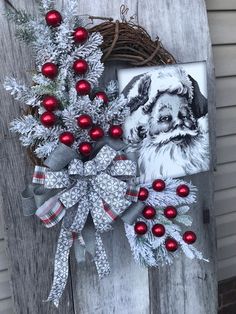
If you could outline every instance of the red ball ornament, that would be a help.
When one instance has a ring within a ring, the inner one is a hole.
[[[62,17],[60,13],[61,12],[59,12],[55,10],[52,10],[48,12],[45,17],[46,22],[48,26],[56,27],[60,25],[62,21]]]
[[[65,132],[61,134],[59,138],[59,141],[64,144],[68,146],[70,146],[74,143],[75,139],[74,135],[70,132]]]
[[[138,235],[144,235],[147,231],[148,228],[147,227],[146,223],[141,221],[140,221],[136,223],[134,227],[135,233]]]
[[[111,137],[115,139],[117,139],[121,138],[123,134],[123,130],[122,130],[121,126],[117,125],[113,125],[109,128],[109,132],[108,130],[110,137]]]
[[[164,215],[169,219],[172,219],[176,217],[177,215],[177,210],[176,208],[172,206],[167,206],[169,207],[166,207],[164,211]]]
[[[161,224],[155,224],[152,228],[152,232],[154,236],[158,237],[162,237],[165,233],[165,227]]]
[[[142,187],[141,187],[138,194],[138,198],[140,201],[144,201],[148,198],[149,194],[148,190],[146,188]]]
[[[97,92],[95,95],[95,98],[97,98],[103,101],[104,104],[108,104],[109,100],[105,92],[99,91],[101,92]]]
[[[82,75],[86,73],[88,69],[88,64],[85,60],[81,59],[79,59],[75,61],[73,65],[73,69],[76,74]]]
[[[77,93],[81,96],[84,96],[89,94],[91,90],[91,84],[86,80],[81,80],[76,83],[76,89]]]
[[[51,62],[47,62],[49,63],[45,63],[42,67],[42,71],[41,69],[43,75],[48,78],[53,79],[57,76],[58,72],[58,70],[57,65]]]
[[[192,244],[196,242],[197,238],[196,234],[192,231],[186,231],[183,235],[183,240],[188,244]]]
[[[156,213],[156,211],[154,207],[147,205],[148,206],[144,206],[146,207],[144,208],[142,213],[145,218],[148,219],[153,219],[155,217]]]
[[[92,150],[92,145],[88,142],[82,142],[79,146],[79,151],[82,155],[87,157],[88,156],[91,154]]]
[[[77,119],[77,123],[79,127],[83,129],[87,129],[91,127],[93,122],[92,123],[92,118],[87,114],[84,114],[80,115]]]
[[[40,118],[41,123],[46,127],[51,127],[55,124],[56,120],[56,116],[51,112],[46,111],[46,112],[43,113]]]
[[[44,107],[47,111],[51,111],[50,112],[55,110],[58,109],[59,103],[59,102],[56,97],[52,96],[45,96],[43,99],[42,103]]]
[[[171,252],[175,252],[178,248],[178,242],[174,239],[170,238],[165,241],[165,246],[167,250]]]
[[[104,137],[104,132],[102,128],[98,126],[97,127],[93,127],[89,132],[89,134],[92,140],[97,141]]]
[[[152,184],[152,186],[153,190],[160,192],[164,190],[166,185],[165,186],[165,182],[161,179],[159,179],[155,180]]]
[[[73,35],[74,39],[75,42],[81,44],[85,42],[88,38],[88,32],[85,28],[81,27],[77,27],[79,28],[76,28]]]
[[[183,184],[181,185],[179,185],[176,190],[177,195],[181,197],[187,197],[189,195],[190,191],[189,187],[187,185]]]

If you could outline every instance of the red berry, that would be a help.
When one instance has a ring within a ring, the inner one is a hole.
[[[86,80],[81,80],[76,83],[76,89],[77,93],[81,96],[84,96],[89,94],[91,90],[91,84]]]
[[[117,139],[121,138],[123,134],[123,130],[122,130],[121,126],[117,125],[112,125],[109,130],[109,132],[108,130],[110,136],[115,139]]]
[[[59,102],[56,97],[52,96],[45,96],[43,99],[42,103],[44,107],[47,111],[53,111],[57,109],[58,109],[59,103]]]
[[[75,61],[73,65],[73,69],[76,74],[82,75],[86,73],[88,69],[88,64],[85,60],[81,59],[79,59]]]
[[[91,154],[92,150],[92,145],[88,142],[82,142],[79,146],[79,151],[82,155],[87,157]]]
[[[154,181],[152,185],[153,190],[160,192],[164,190],[166,185],[165,186],[165,182],[161,179],[158,179]]]
[[[95,98],[97,98],[103,101],[104,104],[106,104],[110,101],[109,100],[105,92],[101,91],[99,93],[98,91],[95,95]]]
[[[56,116],[51,112],[46,111],[46,112],[43,113],[40,118],[41,123],[46,127],[51,127],[55,124],[56,120]]]
[[[64,144],[68,146],[71,146],[74,142],[75,138],[73,134],[70,132],[65,132],[61,134],[59,138],[59,141]]]
[[[190,191],[189,187],[187,185],[183,184],[182,184],[178,186],[176,190],[177,195],[181,197],[187,197],[189,195]]]
[[[104,137],[104,132],[102,128],[97,126],[98,127],[93,127],[89,132],[89,134],[92,140],[97,141]]]
[[[47,13],[45,17],[46,22],[48,26],[56,27],[60,25],[62,21],[62,17],[60,13],[61,12],[59,12],[55,10],[52,10],[48,12]]]
[[[79,28],[76,28],[73,35],[74,39],[75,42],[78,43],[82,44],[83,43],[88,39],[88,32],[85,28],[81,27],[77,27]]]
[[[149,194],[148,190],[146,188],[142,187],[141,187],[138,194],[138,198],[140,201],[144,201],[148,198]]]
[[[147,205],[148,206],[144,206],[146,207],[144,208],[142,213],[145,218],[148,219],[153,219],[155,217],[156,213],[156,211],[154,207]]]
[[[135,233],[138,235],[143,235],[147,232],[147,228],[148,229],[146,224],[145,223],[145,222],[140,221],[136,223],[134,227]]]
[[[183,240],[188,244],[192,244],[196,242],[197,238],[196,234],[192,231],[186,231],[183,235]]]
[[[51,62],[49,62],[45,63],[42,67],[42,74],[46,77],[52,79],[53,79],[57,76],[58,72],[58,70],[57,65]]]
[[[154,236],[158,237],[162,237],[165,233],[165,227],[161,224],[155,224],[152,228],[152,232]]]
[[[79,127],[83,129],[87,129],[91,127],[93,122],[92,123],[92,118],[87,114],[84,114],[80,115],[77,119],[77,123]]]
[[[168,219],[172,219],[176,217],[177,216],[177,212],[176,208],[172,206],[169,206],[165,208],[164,213],[164,214]]]
[[[170,238],[165,241],[165,246],[167,250],[171,252],[175,252],[178,248],[178,242],[174,239]]]

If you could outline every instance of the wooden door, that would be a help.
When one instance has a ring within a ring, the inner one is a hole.
[[[0,119],[3,132],[1,136],[1,186],[11,274],[14,303],[16,313],[24,314],[28,313],[107,314],[115,313],[136,314],[156,313],[165,314],[215,314],[217,310],[217,293],[215,233],[213,206],[213,170],[215,162],[214,141],[214,115],[215,109],[214,86],[214,73],[206,10],[204,0],[125,0],[78,0],[78,13],[120,19],[120,6],[125,3],[129,8],[128,17],[132,15],[136,17],[138,22],[154,37],[158,35],[168,51],[172,53],[179,62],[207,61],[208,91],[212,155],[212,167],[210,172],[195,175],[189,178],[199,189],[198,203],[193,209],[194,228],[199,234],[198,247],[210,261],[209,263],[196,260],[192,261],[183,256],[172,265],[157,269],[147,270],[139,267],[134,262],[121,224],[111,233],[106,235],[105,244],[111,262],[112,272],[110,277],[99,281],[93,264],[76,265],[75,257],[70,260],[71,268],[69,281],[58,311],[52,304],[42,303],[49,291],[52,280],[55,246],[59,229],[47,230],[34,218],[23,218],[20,202],[20,193],[33,170],[17,138],[8,132],[8,122],[19,115],[20,107],[1,87],[1,112]],[[28,48],[19,43],[14,36],[14,24],[7,22],[6,17],[1,17],[1,65],[1,80],[7,75],[13,75],[30,82],[30,71],[33,67],[33,60]],[[29,13],[37,14],[37,6],[34,0],[9,0],[0,2],[1,12],[9,7],[9,2],[15,9],[26,9]],[[203,214],[208,208],[210,212],[210,223],[203,223]],[[66,0],[56,1],[59,9],[66,4]]]

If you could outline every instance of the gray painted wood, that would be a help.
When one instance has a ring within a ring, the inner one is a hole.
[[[217,63],[216,72],[216,77],[222,77],[235,76],[236,72],[236,45],[219,45],[213,47],[214,61],[216,65]]]
[[[216,81],[216,103],[218,108],[220,108],[230,106],[236,106],[236,88],[235,90],[236,82],[236,76],[232,77],[218,78]],[[236,50],[236,46],[234,46],[235,51]]]
[[[106,235],[104,243],[108,251],[112,269],[111,276],[99,282],[93,264],[76,265],[75,258],[71,260],[72,277],[63,298],[59,312],[52,307],[41,303],[41,299],[45,298],[48,292],[51,281],[53,258],[55,249],[54,244],[56,240],[58,230],[47,231],[33,218],[23,218],[19,204],[19,192],[32,170],[17,139],[8,132],[7,123],[19,114],[18,104],[14,102],[8,94],[1,90],[1,114],[0,119],[4,132],[0,144],[3,149],[0,156],[2,162],[1,171],[5,173],[7,180],[3,179],[3,185],[2,192],[8,243],[8,253],[11,261],[12,283],[15,306],[17,313],[68,313],[85,314],[98,313],[106,314],[123,312],[129,314],[137,313],[144,314],[148,313],[173,314],[215,314],[217,306],[216,289],[215,234],[212,199],[213,193],[212,172],[201,174],[191,177],[193,183],[199,186],[199,203],[193,208],[194,228],[198,234],[199,240],[197,244],[198,248],[203,251],[205,256],[210,259],[210,263],[189,260],[183,257],[176,261],[173,266],[149,271],[140,268],[134,264],[121,224],[111,233]],[[211,130],[214,130],[214,120],[215,110],[213,68],[211,49],[204,0],[196,0],[190,4],[188,0],[164,0],[154,1],[128,0],[124,2],[130,7],[130,15],[136,14],[139,21],[154,37],[159,35],[167,49],[175,55],[178,61],[183,62],[207,60],[209,103],[209,109],[211,120]],[[30,68],[28,50],[13,39],[13,26],[2,19],[1,30],[3,34],[1,57],[4,61],[0,72],[3,77],[9,72],[19,77],[29,79],[29,73],[25,72]],[[92,3],[85,0],[80,0],[79,5],[79,12],[119,18],[119,8],[123,1],[107,1],[102,4],[97,0]],[[35,11],[34,1],[14,0],[14,4],[18,9],[27,6],[28,11]],[[211,221],[210,225],[203,225],[202,209],[210,208]],[[214,140],[214,132],[211,136],[213,159],[215,165]],[[191,20],[184,18],[191,15]],[[2,1],[1,10],[5,7]],[[73,294],[70,289],[72,284]],[[61,3],[67,4],[65,0]]]
[[[235,31],[233,31],[235,28],[236,11],[226,11],[224,12],[209,12],[208,15],[211,32],[212,43],[215,44],[235,44],[236,42],[236,36]]]
[[[222,11],[223,10],[235,10],[236,8],[236,4],[235,0],[224,0],[226,1],[218,0],[206,0],[207,9],[210,10],[218,10]]]

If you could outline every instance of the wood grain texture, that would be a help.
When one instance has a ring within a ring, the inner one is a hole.
[[[235,44],[236,42],[236,35],[235,31],[233,31],[235,28],[236,11],[229,11],[225,12],[209,12],[208,15],[210,29],[211,33],[212,43],[215,44]]]
[[[0,119],[4,132],[0,144],[3,149],[0,156],[2,160],[1,171],[5,173],[7,180],[2,179],[2,192],[11,268],[13,293],[16,312],[22,314],[32,313],[105,314],[115,313],[138,314],[156,313],[161,314],[215,314],[217,306],[216,293],[215,235],[212,199],[213,189],[212,172],[201,174],[191,177],[192,182],[200,187],[199,192],[199,203],[193,208],[194,228],[199,236],[198,246],[211,263],[187,260],[185,256],[177,260],[173,266],[149,271],[140,268],[134,264],[127,241],[123,233],[122,224],[118,225],[114,232],[106,235],[104,242],[110,259],[112,270],[111,276],[99,282],[93,264],[76,264],[75,259],[71,258],[71,268],[72,278],[63,297],[59,311],[47,304],[42,304],[41,300],[45,298],[50,288],[52,267],[58,229],[47,231],[33,218],[23,218],[19,203],[19,192],[32,170],[16,137],[9,134],[7,125],[10,120],[19,115],[19,105],[11,100],[10,96],[1,89],[1,114]],[[119,18],[120,5],[124,3],[130,7],[129,15],[136,14],[139,23],[147,29],[154,37],[159,35],[167,49],[181,62],[187,62],[207,60],[210,125],[210,129],[214,130],[215,103],[212,55],[208,29],[205,5],[203,0],[196,0],[190,4],[188,0],[147,0],[107,1],[102,3],[98,0],[92,2],[81,0],[78,7],[79,13]],[[13,38],[13,26],[2,19],[1,31],[4,35],[1,38],[3,49],[0,53],[4,63],[1,70],[2,77],[9,73],[29,81],[29,73],[26,72],[32,65],[28,51]],[[18,8],[23,8],[27,6],[27,11],[37,11],[33,0],[16,0],[12,3]],[[204,208],[209,208],[211,213],[211,224],[203,225],[202,212]],[[215,165],[214,139],[215,135],[212,131],[211,138],[213,160],[211,164]],[[56,2],[60,4],[66,5],[66,0]],[[6,7],[1,1],[1,10]],[[190,20],[184,17],[191,16]],[[70,289],[72,284],[73,294]]]
[[[25,152],[20,146],[19,142],[16,137],[9,133],[8,128],[8,124],[11,120],[19,115],[20,110],[19,103],[13,101],[11,96],[2,89],[3,78],[7,75],[15,76],[19,79],[30,83],[30,72],[33,68],[32,58],[29,49],[15,39],[14,32],[14,26],[6,21],[5,17],[1,16],[0,22],[1,36],[1,49],[0,53],[1,65],[1,79],[0,90],[1,96],[0,100],[1,108],[0,123],[2,131],[0,141],[1,149],[1,173],[5,175],[1,177],[1,195],[3,203],[5,226],[6,227],[8,255],[11,262],[9,266],[11,274],[13,296],[16,313],[23,314],[40,313],[73,313],[73,303],[71,299],[70,284],[63,297],[62,304],[59,311],[49,303],[41,303],[47,298],[52,280],[55,245],[58,235],[58,229],[50,230],[45,230],[35,218],[27,218],[23,217],[21,208],[20,193],[27,182],[27,179],[32,172],[32,168],[25,156]],[[32,13],[36,12],[35,1],[15,1],[11,3],[18,9],[27,7],[27,11]],[[7,8],[6,2],[0,1],[0,12],[4,12]]]

